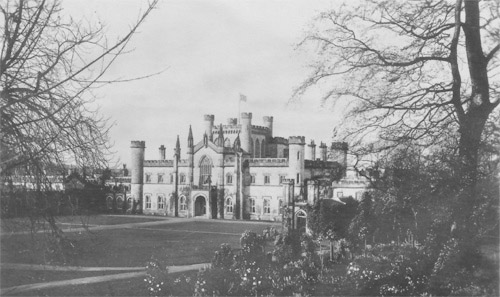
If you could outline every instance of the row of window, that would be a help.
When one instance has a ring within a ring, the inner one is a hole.
[[[267,185],[272,183],[271,182],[271,175],[269,174],[264,174],[263,179],[263,184]],[[230,185],[233,184],[233,174],[229,173],[227,174],[226,175],[226,184]],[[185,174],[181,173],[180,175],[179,173],[179,183],[181,184],[185,184],[187,179]],[[145,182],[148,183],[152,183],[152,174],[150,173],[146,173],[145,176]],[[164,174],[159,173],[161,174],[157,174],[157,183],[164,183]],[[255,184],[256,182],[256,174],[252,174],[251,177],[251,184]],[[286,178],[286,175],[279,175],[279,181],[280,185]],[[168,183],[174,183],[174,175],[170,173],[170,182]],[[297,182],[299,181],[300,175],[301,174],[297,174]],[[204,180],[203,180],[202,184],[206,183],[206,179]]]
[[[156,199],[157,203],[157,209],[161,210],[165,209],[166,205],[166,200],[164,196],[162,195],[158,195]],[[179,210],[183,211],[188,209],[187,208],[187,202],[186,197],[182,196],[181,195],[179,202]],[[152,207],[152,196],[149,194],[145,194],[145,209],[151,209]]]
[[[263,200],[263,214],[271,214],[271,198],[266,196]],[[233,213],[234,209],[233,198],[228,196],[225,201],[225,209],[227,213]],[[249,200],[250,213],[254,214],[258,213],[258,210],[255,197],[250,197]],[[163,195],[157,195],[157,209],[162,210],[166,207],[165,198]],[[179,211],[187,211],[187,200],[185,196],[181,196],[179,202]],[[145,209],[152,209],[152,196],[149,194],[145,194]],[[282,214],[283,203],[283,199],[279,198],[278,201],[278,213]]]

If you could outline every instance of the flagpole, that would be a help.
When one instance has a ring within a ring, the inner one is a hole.
[[[241,113],[240,109],[241,105],[241,94],[240,97],[238,101],[239,102],[238,105],[238,124],[241,124]]]

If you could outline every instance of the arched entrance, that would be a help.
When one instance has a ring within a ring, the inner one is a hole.
[[[300,233],[306,233],[307,229],[307,214],[304,210],[300,209],[302,210],[298,210],[295,215],[296,222],[295,223],[296,229],[299,230]]]
[[[194,211],[194,215],[197,216],[205,216],[206,214],[206,207],[207,209],[206,201],[205,197],[201,196],[197,196],[195,200],[195,202],[194,207],[195,207]]]

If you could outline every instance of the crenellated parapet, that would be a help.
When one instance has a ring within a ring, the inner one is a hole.
[[[303,136],[290,136],[288,140],[288,144],[295,144],[304,145],[305,143],[305,137]]]
[[[330,161],[312,160],[305,160],[305,168],[308,169],[331,169],[339,167],[341,164],[337,162]]]
[[[145,148],[145,141],[131,141],[131,146],[129,147],[134,148]]]
[[[173,167],[174,165],[174,161],[172,160],[145,160],[144,163],[144,167]]]
[[[250,166],[259,167],[288,167],[288,159],[286,158],[251,158],[247,160],[249,161]]]

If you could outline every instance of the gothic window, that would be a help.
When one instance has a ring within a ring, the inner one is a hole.
[[[249,198],[250,212],[252,213],[256,213],[256,203],[255,198]]]
[[[117,200],[117,209],[122,209],[123,205],[123,199],[122,197],[118,197]]]
[[[132,209],[133,207],[133,203],[132,198],[128,198],[127,201],[127,203],[128,209]]]
[[[165,200],[163,196],[159,195],[157,198],[157,201],[158,209],[163,209],[165,208],[164,205],[165,207],[164,202]]]
[[[180,174],[179,179],[179,183],[181,184],[185,184],[186,180],[186,175],[184,174]]]
[[[263,206],[264,210],[264,214],[270,214],[270,199],[268,198],[264,198],[264,202]]]
[[[208,185],[209,183],[209,179],[211,179],[212,162],[211,161],[207,156],[204,156],[201,161],[200,164],[200,186],[203,185]]]
[[[106,199],[107,208],[110,209],[114,208],[113,207],[113,197],[109,196]]]
[[[148,194],[146,194],[145,197],[145,208],[147,209],[151,209],[151,196]]]
[[[233,175],[231,174],[227,174],[226,177],[226,184],[232,184],[233,182]]]
[[[226,212],[228,213],[232,213],[233,211],[233,202],[231,198],[232,197],[228,197],[226,200]]]
[[[187,209],[186,197],[182,196],[180,198],[180,204],[179,209],[182,211],[188,210]]]
[[[151,183],[151,173],[146,173],[145,176],[146,183]]]
[[[264,158],[266,157],[266,144],[265,140],[262,140],[261,147],[261,157]]]
[[[162,177],[165,175],[161,174],[158,174],[157,179],[158,183],[163,183],[164,182],[164,178]]]
[[[256,158],[260,158],[261,156],[261,150],[260,143],[259,139],[256,139],[255,143],[254,156]]]

